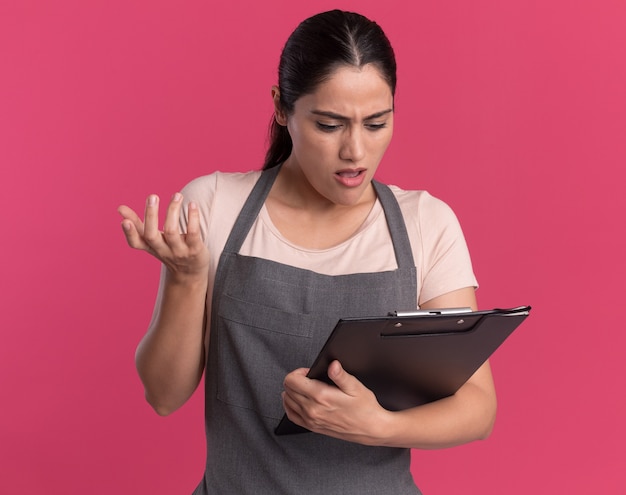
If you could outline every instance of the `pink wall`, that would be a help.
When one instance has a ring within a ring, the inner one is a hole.
[[[168,196],[193,177],[216,170],[246,170],[260,165],[271,107],[269,92],[282,43],[301,18],[334,6],[361,11],[381,22],[395,46],[400,67],[395,138],[379,177],[407,188],[425,188],[454,206],[465,229],[481,286],[478,299],[483,308],[531,303],[535,313],[497,353],[492,362],[499,393],[499,419],[489,441],[443,451],[414,453],[414,474],[425,494],[623,493],[626,429],[623,304],[626,248],[623,231],[626,200],[619,171],[626,163],[626,4],[619,0],[573,1],[490,0],[431,2],[388,1],[248,2],[79,0],[45,1],[23,0],[0,5],[0,210],[2,214],[0,328],[0,494],[189,494],[201,476],[204,454],[201,393],[172,417],[158,418],[144,402],[133,362],[134,349],[150,317],[158,273],[158,263],[126,248],[115,209],[123,201],[140,208],[148,192]]]

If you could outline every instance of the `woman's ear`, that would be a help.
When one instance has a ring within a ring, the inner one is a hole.
[[[271,92],[274,105],[275,113],[274,117],[277,123],[282,126],[287,126],[287,119],[285,114],[281,107],[280,100],[280,91],[278,86],[272,86]]]

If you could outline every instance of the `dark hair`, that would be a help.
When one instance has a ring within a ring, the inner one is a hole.
[[[334,10],[315,15],[303,21],[288,38],[281,55],[278,71],[278,82],[281,109],[288,115],[293,112],[295,103],[300,97],[314,92],[318,85],[328,79],[338,67],[345,66],[363,67],[367,64],[374,64],[388,84],[394,96],[396,87],[396,64],[393,50],[388,39],[378,24],[357,13]],[[280,125],[272,118],[269,133],[270,145],[265,157],[264,170],[277,166],[288,158],[292,150],[292,141],[286,127]]]

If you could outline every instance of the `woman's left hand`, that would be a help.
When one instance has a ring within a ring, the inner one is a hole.
[[[314,432],[353,442],[369,445],[377,445],[379,440],[377,433],[383,423],[382,419],[388,412],[380,406],[374,394],[355,377],[344,370],[339,361],[333,361],[328,368],[328,376],[335,383],[336,388],[318,380],[307,378],[308,369],[302,368],[289,373],[284,380],[283,405],[289,420]]]

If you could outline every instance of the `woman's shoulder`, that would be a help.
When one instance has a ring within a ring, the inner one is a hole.
[[[225,172],[217,171],[206,175],[198,177],[190,181],[181,191],[185,203],[193,202],[198,206],[202,222],[209,226],[212,218],[217,217],[224,219],[236,216],[259,177],[261,171],[237,172]]]
[[[452,209],[446,202],[439,198],[434,196],[425,190],[406,190],[394,185],[388,185],[397,200],[406,221],[415,221],[419,223],[425,222],[439,224],[451,221],[456,222],[456,215]]]
[[[227,172],[217,171],[195,178],[186,184],[183,190],[194,196],[198,194],[202,195],[226,192],[231,191],[239,192],[245,190],[251,190],[262,171],[256,170],[245,172]]]
[[[261,171],[237,172],[226,172],[216,171],[209,174],[192,179],[181,191],[185,203],[193,202],[197,205],[200,215],[200,222],[203,239],[211,243],[211,247],[215,249],[216,244],[220,251],[225,241],[225,235],[230,231],[240,210],[259,177]]]

